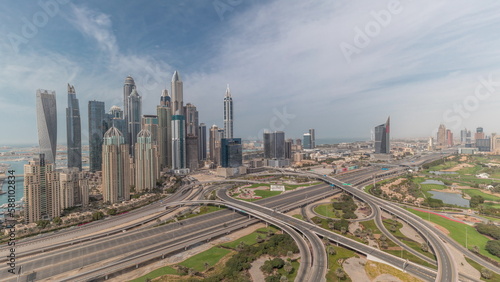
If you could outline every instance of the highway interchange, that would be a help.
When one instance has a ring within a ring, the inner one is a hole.
[[[404,172],[408,168],[395,166],[385,171],[372,167],[347,174],[340,179],[336,179],[323,175],[310,172],[278,171],[278,175],[296,175],[318,179],[326,183],[285,193],[281,195],[254,202],[239,201],[227,196],[228,183],[254,183],[248,180],[224,180],[207,183],[196,182],[185,185],[168,198],[119,216],[115,216],[112,220],[101,220],[81,227],[64,230],[51,234],[18,242],[18,263],[23,266],[22,275],[6,277],[2,275],[1,281],[24,281],[29,274],[36,273],[36,280],[49,279],[67,281],[86,281],[104,279],[184,250],[190,247],[258,222],[263,221],[273,224],[292,236],[297,243],[301,254],[301,262],[296,281],[324,281],[327,268],[326,252],[321,238],[325,237],[336,243],[387,263],[410,273],[426,281],[459,281],[459,274],[448,249],[450,245],[481,264],[497,272],[498,268],[484,261],[442,234],[436,233],[432,227],[414,215],[394,204],[367,194],[353,185],[344,185],[348,180],[350,184],[357,185],[368,182],[373,178],[387,177]],[[381,209],[396,216],[415,228],[429,243],[437,258],[436,262],[407,247],[395,238],[388,236],[407,250],[438,266],[438,271],[415,264],[285,214],[289,210],[304,207],[319,200],[339,193],[341,189],[371,206],[372,216],[381,231],[390,235],[381,222]],[[158,218],[176,213],[179,208],[192,205],[209,204],[225,205],[228,209],[152,228],[146,227],[144,223],[153,222]],[[216,189],[218,201],[206,201],[204,196]],[[414,166],[442,156],[428,156],[410,164]],[[5,256],[8,250],[2,245],[0,255]],[[0,268],[0,273],[7,273],[7,267],[3,264]],[[460,280],[472,278],[461,275]]]

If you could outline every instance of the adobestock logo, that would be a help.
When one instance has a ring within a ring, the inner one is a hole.
[[[378,12],[373,11],[369,12],[373,19],[364,25],[364,29],[362,29],[357,26],[354,29],[355,34],[353,40],[353,44],[345,42],[340,43],[339,47],[344,56],[348,63],[351,63],[353,54],[360,54],[363,49],[370,45],[372,38],[377,37],[380,33],[383,27],[387,27],[391,23],[393,15],[396,15],[401,13],[403,9],[401,5],[400,1],[395,0],[391,1],[387,4],[387,8]]]
[[[479,77],[479,83],[476,85],[475,90],[473,95],[469,95],[465,97],[462,103],[455,103],[452,109],[446,110],[443,114],[443,120],[447,123],[454,123],[450,127],[455,130],[462,128],[462,124],[463,120],[469,118],[472,112],[474,112],[478,110],[482,101],[484,101],[491,97],[492,94],[496,93],[496,88],[500,86],[500,80],[496,81],[493,80],[493,74],[489,74],[487,78]]]
[[[35,37],[38,33],[39,29],[44,27],[48,23],[50,18],[52,18],[58,14],[60,10],[58,6],[69,3],[69,0],[50,0],[46,1],[38,0],[38,4],[42,10],[35,12],[31,18],[22,17],[23,25],[21,28],[21,35],[13,32],[8,32],[7,36],[10,42],[11,46],[15,53],[19,53],[19,46],[22,44],[27,44],[29,40]]]

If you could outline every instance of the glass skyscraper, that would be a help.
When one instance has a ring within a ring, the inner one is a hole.
[[[105,103],[101,101],[88,101],[88,107],[89,141],[89,170],[93,172],[102,170],[102,149],[103,139],[104,133],[108,130],[110,126],[108,122],[108,116],[105,112]]]
[[[221,138],[221,147],[220,151],[221,155],[221,166],[228,168],[236,168],[242,166],[242,147],[241,138]]]
[[[68,107],[66,110],[66,117],[67,139],[67,164],[68,168],[76,167],[80,170],[82,169],[82,159],[81,136],[81,123],[79,107],[79,102],[77,98],[74,86],[68,84]]]
[[[57,139],[57,112],[55,91],[51,91],[39,89],[36,93],[37,124],[40,154],[44,154],[46,163],[47,162],[55,164]]]
[[[390,116],[385,123],[375,127],[375,153],[378,154],[389,154],[390,152]]]
[[[269,159],[285,159],[285,134],[282,130],[270,133],[265,132],[263,137],[264,141],[264,158]]]
[[[173,115],[172,118],[172,169],[181,169],[186,168],[186,155],[185,132],[185,117],[182,115]]]

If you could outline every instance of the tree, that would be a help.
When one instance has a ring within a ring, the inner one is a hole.
[[[261,243],[265,240],[260,236],[262,235],[257,235],[256,240],[257,243]]]
[[[326,252],[330,255],[336,255],[336,251],[334,247],[332,246],[328,246],[326,251],[328,251]]]
[[[329,244],[329,239],[327,237],[323,237],[322,240],[325,246],[328,246]]]
[[[290,263],[292,262],[286,261],[284,267],[283,267],[286,272],[290,274],[292,272],[293,268],[292,264]]]
[[[39,229],[43,229],[45,228],[49,225],[50,221],[46,220],[38,220],[37,223],[37,227],[41,228]]]
[[[341,227],[341,231],[340,229],[341,234],[345,234],[347,232],[347,228],[345,227]]]
[[[486,279],[491,279],[493,275],[492,271],[490,271],[490,270],[486,268],[482,268],[481,271],[481,276]]]
[[[104,217],[104,216],[103,212],[99,211],[95,211],[94,213],[93,211],[92,218],[94,220],[98,220]]]
[[[336,274],[337,278],[341,279],[341,280],[345,278],[346,275],[343,269],[341,268],[337,268],[335,271],[335,276]]]
[[[287,253],[287,257],[290,258],[293,256],[293,252],[292,251],[288,251]]]
[[[421,249],[422,251],[427,252],[428,250],[428,246],[426,242],[423,242],[421,245]]]
[[[53,222],[54,224],[59,226],[60,225],[62,224],[62,221],[60,217],[55,217],[53,220]]]
[[[205,262],[204,264],[205,270],[208,270],[210,266],[208,262]]]
[[[472,246],[471,251],[477,254],[478,252],[479,254],[479,250],[478,246]]]
[[[242,251],[245,247],[246,245],[243,241],[239,243],[236,248],[237,251]]]
[[[500,241],[498,240],[489,240],[486,244],[485,249],[492,254],[498,257],[500,257]]]
[[[280,277],[280,282],[288,282],[288,278],[287,277],[283,275],[283,276]]]

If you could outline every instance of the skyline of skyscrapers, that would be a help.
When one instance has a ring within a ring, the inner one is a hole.
[[[44,154],[44,158],[45,162],[53,163],[55,164],[56,157],[57,135],[57,118],[56,95],[55,91],[39,89],[36,93],[36,101],[37,123],[39,146],[40,153]]]
[[[68,84],[68,107],[66,108],[67,148],[67,168],[77,167],[81,172],[82,168],[82,155],[81,132],[81,123],[79,106],[79,102],[77,98],[74,86]]]

